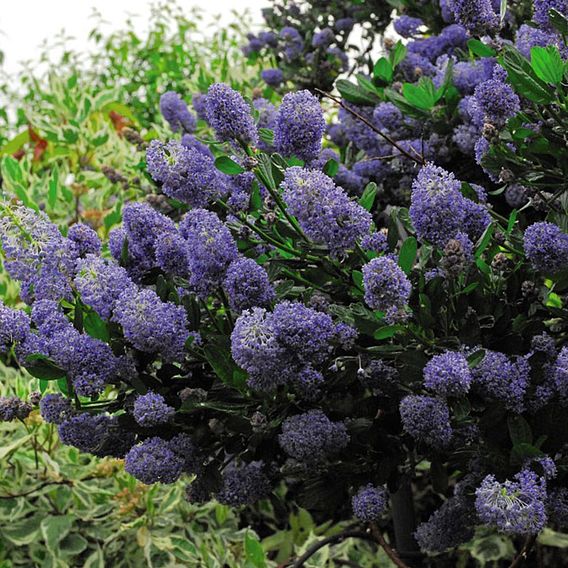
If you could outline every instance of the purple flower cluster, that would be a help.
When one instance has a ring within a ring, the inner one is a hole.
[[[337,187],[332,180],[321,171],[296,167],[291,167],[286,170],[283,186],[283,197],[288,207],[289,212],[297,218],[301,227],[308,237],[314,241],[325,244],[329,247],[332,255],[337,256],[352,248],[358,240],[368,233],[371,225],[371,216],[364,208],[349,198],[342,188]]]
[[[440,553],[464,543],[470,540],[474,534],[475,519],[472,510],[472,506],[465,497],[458,495],[446,500],[439,509],[434,512],[426,522],[420,524],[414,534],[416,539],[422,551],[432,553]]]
[[[22,206],[6,209],[0,218],[0,238],[5,258],[4,266],[11,277],[21,283],[21,297],[27,303],[42,299],[68,299],[72,297],[71,282],[78,252],[75,242],[62,236],[58,229],[42,211],[38,213]]]
[[[493,78],[478,84],[474,91],[473,97],[469,103],[469,110],[473,122],[476,126],[481,127],[487,123],[501,128],[506,122],[510,118],[519,112],[520,108],[520,99],[511,86],[498,79]]]
[[[144,352],[161,355],[165,361],[177,361],[182,360],[184,356],[185,344],[189,336],[187,316],[183,308],[169,302],[162,302],[156,293],[150,289],[131,289],[124,292],[120,297],[115,307],[113,320],[122,326],[125,338],[137,349]]]
[[[315,33],[312,38],[312,46],[316,48],[326,48],[335,42],[336,38],[334,33],[332,29],[328,28],[325,28],[320,31]]]
[[[360,521],[365,523],[378,521],[388,506],[389,495],[387,490],[383,487],[376,487],[371,484],[361,487],[352,499],[352,508],[354,516]]]
[[[457,23],[463,26],[472,33],[480,35],[489,34],[498,30],[500,26],[500,20],[499,16],[495,11],[491,0],[453,0],[451,3],[452,10]]]
[[[520,357],[515,361],[511,361],[505,354],[487,350],[483,359],[472,371],[473,380],[472,385],[482,396],[502,402],[510,410],[519,414],[524,410],[526,392],[529,382],[530,366],[527,358]]]
[[[41,417],[48,423],[59,424],[71,417],[73,413],[73,410],[71,400],[58,393],[53,393],[51,394],[46,394],[40,401],[39,405]]]
[[[350,438],[343,423],[339,422],[333,422],[320,410],[311,410],[305,413],[287,418],[282,425],[282,432],[278,438],[281,447],[287,455],[301,462],[310,463],[320,462],[337,453],[347,446]]]
[[[223,284],[224,290],[226,291],[231,309],[239,313],[245,310],[255,307],[267,307],[272,303],[275,298],[275,291],[271,284],[265,269],[252,259],[244,257],[240,257],[230,263]]]
[[[0,300],[0,353],[4,354],[8,353],[13,346],[20,345],[26,341],[30,333],[30,318],[23,311],[10,308],[6,306]]]
[[[421,395],[408,395],[400,402],[400,413],[404,431],[409,434],[418,441],[437,449],[442,449],[448,446],[453,434],[448,407],[445,401],[439,398]]]
[[[206,101],[206,108],[208,121],[220,141],[231,141],[255,145],[258,140],[257,130],[251,113],[251,109],[240,93],[223,83],[215,83],[208,90]]]
[[[282,70],[276,68],[271,69],[264,69],[261,73],[261,77],[266,84],[272,87],[278,88],[283,82],[284,78]]]
[[[58,425],[58,433],[62,443],[73,446],[81,451],[94,454],[99,457],[110,456],[121,458],[125,455],[134,442],[134,435],[124,430],[119,426],[116,418],[104,414],[94,415],[85,412],[67,418]]]
[[[170,422],[173,418],[175,414],[175,409],[167,404],[163,396],[159,394],[150,391],[146,394],[138,396],[134,402],[133,411],[133,416],[138,424],[145,427],[151,427]]]
[[[303,160],[308,161],[316,158],[321,150],[321,142],[326,126],[319,100],[307,90],[303,90],[285,95],[279,108],[274,129],[274,142],[276,150],[285,156],[295,156]]]
[[[424,369],[424,386],[428,389],[441,396],[461,396],[466,394],[469,390],[472,380],[472,375],[470,371],[466,357],[461,353],[448,351],[442,354],[434,356],[427,364]]]
[[[389,256],[385,256],[373,259],[362,267],[363,276],[364,296],[366,304],[373,309],[382,311],[388,313],[399,312],[403,312],[408,303],[412,288],[411,284],[406,275],[398,265],[394,259]]]
[[[402,15],[393,22],[394,29],[399,35],[405,38],[411,38],[419,33],[419,28],[423,26],[424,22],[419,18],[408,16],[406,15]]]
[[[88,254],[85,259],[78,260],[74,284],[81,297],[83,302],[88,305],[104,319],[109,319],[115,309],[116,303],[123,292],[135,287],[126,270],[115,263],[101,257]]]
[[[568,266],[568,234],[564,233],[557,225],[547,222],[537,222],[529,226],[525,231],[523,245],[524,251],[529,261],[534,268],[539,271],[553,273],[558,271]]]
[[[514,476],[514,481],[507,480],[501,484],[493,475],[486,476],[476,491],[475,507],[480,520],[485,524],[496,528],[503,533],[513,535],[533,535],[539,533],[547,522],[546,505],[546,485],[544,479],[529,470],[523,470]]]
[[[194,209],[186,214],[180,223],[179,229],[181,235],[190,245],[187,252],[188,266],[190,276],[189,283],[201,295],[206,296],[221,285],[230,263],[238,257],[237,246],[229,230],[215,213],[202,209]]]
[[[412,189],[411,204],[409,211],[410,218],[419,238],[430,242],[440,247],[444,247],[450,239],[455,238],[456,234],[460,232],[466,233],[473,238],[478,238],[490,222],[489,215],[482,203],[476,203],[464,197],[461,192],[461,184],[452,173],[431,164],[427,164],[419,172],[413,183]]]
[[[184,461],[172,448],[170,442],[158,437],[154,437],[144,440],[143,442],[132,447],[126,455],[124,465],[125,470],[138,480],[147,485],[160,482],[161,483],[169,484],[177,481],[183,472],[184,466]]]
[[[216,498],[220,503],[234,507],[253,504],[259,500],[268,496],[272,488],[270,481],[265,472],[265,465],[260,461],[237,465],[233,462],[223,473],[221,490],[216,494]]]
[[[272,313],[260,308],[244,311],[237,320],[231,338],[232,355],[236,363],[249,373],[249,385],[253,388],[263,390],[272,390],[278,385],[293,382],[308,367],[322,364],[331,351],[331,342],[335,338],[336,330],[330,316],[307,307],[300,303],[286,301],[276,305]]]
[[[172,91],[168,91],[161,96],[159,105],[161,114],[168,123],[173,132],[177,132],[181,130],[184,132],[190,133],[194,131],[196,127],[196,118],[189,110],[186,104],[178,93]]]
[[[161,183],[163,192],[168,196],[188,204],[193,207],[203,207],[223,193],[227,182],[223,175],[215,167],[213,158],[195,146],[191,147],[187,145],[187,138],[184,144],[174,140],[165,144],[157,140],[152,141],[147,151],[147,163],[148,171],[154,180]]]
[[[156,241],[157,237],[166,233],[176,233],[176,228],[172,220],[158,212],[146,203],[131,203],[126,204],[123,210],[123,225],[111,231],[109,237],[109,248],[113,257],[122,264],[125,250],[127,255],[125,267],[132,279],[140,280],[143,274],[156,266]]]
[[[83,257],[89,254],[99,255],[101,251],[101,241],[96,232],[90,227],[82,223],[76,223],[69,228],[67,235],[68,239],[75,243],[78,255]]]
[[[42,300],[35,303],[32,313],[32,318],[38,327],[40,344],[43,353],[47,356],[59,367],[63,370],[72,381],[77,394],[84,396],[93,396],[98,394],[103,390],[105,385],[117,377],[120,371],[120,359],[114,355],[109,345],[100,340],[80,332],[71,324],[60,310],[55,302],[48,300]]]
[[[2,396],[0,399],[0,421],[8,422],[15,420],[23,420],[28,417],[32,410],[32,405],[15,396],[7,397]]]

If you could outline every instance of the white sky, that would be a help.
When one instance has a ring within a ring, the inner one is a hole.
[[[0,0],[0,51],[4,52],[5,59],[4,70],[11,74],[19,70],[19,61],[38,59],[38,46],[47,38],[51,43],[62,30],[74,38],[73,43],[69,45],[78,50],[85,50],[88,45],[87,37],[94,25],[91,15],[94,7],[99,11],[107,22],[107,30],[119,29],[127,16],[136,15],[134,19],[138,30],[143,31],[153,2],[149,0]],[[261,20],[260,10],[269,3],[265,0],[178,0],[178,6],[189,9],[197,5],[208,16],[226,24],[231,22],[231,11],[236,10],[241,14],[248,8],[256,23]]]

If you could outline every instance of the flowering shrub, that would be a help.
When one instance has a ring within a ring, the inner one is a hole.
[[[152,140],[146,151],[146,171],[162,198],[161,207],[129,202],[105,243],[83,225],[72,226],[65,235],[44,214],[8,200],[2,204],[0,234],[7,272],[20,283],[24,310],[1,306],[1,351],[8,362],[23,366],[46,386],[52,379],[73,404],[53,393],[28,403],[9,396],[1,401],[3,420],[23,419],[37,404],[45,420],[57,425],[61,440],[85,453],[123,458],[126,471],[144,484],[187,482],[187,499],[196,504],[215,500],[237,508],[268,499],[276,510],[281,494],[323,521],[357,519],[398,566],[425,563],[421,554],[446,554],[494,531],[518,548],[513,564],[530,554],[538,534],[566,524],[566,430],[563,418],[568,397],[568,347],[564,347],[568,261],[562,127],[566,118],[562,86],[567,19],[558,6],[535,4],[531,30],[524,29],[522,6],[499,13],[491,2],[453,2],[418,22],[411,9],[395,21],[395,30],[411,41],[398,43],[357,84],[338,81],[341,101],[316,82],[316,91],[340,104],[339,121],[328,127],[321,102],[309,89],[286,94],[279,104],[257,96],[251,101],[226,83],[214,83],[190,110],[176,92],[162,95],[160,109],[172,132],[169,140]],[[304,49],[292,27],[283,34],[287,51]],[[196,135],[194,111],[207,124],[215,141]],[[321,30],[313,36],[312,47],[331,46],[332,34]],[[396,553],[381,535],[392,515]]]

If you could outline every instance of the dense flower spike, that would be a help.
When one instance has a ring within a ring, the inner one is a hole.
[[[7,307],[0,300],[0,353],[6,354],[13,346],[24,343],[30,333],[30,318],[24,312]]]
[[[281,447],[287,455],[299,461],[308,463],[321,461],[341,451],[349,443],[349,436],[343,423],[333,422],[320,410],[312,410],[305,413],[287,418],[282,425],[282,432],[278,438]]]
[[[215,213],[202,209],[194,209],[186,214],[180,224],[180,235],[190,243],[188,250],[188,265],[190,273],[190,284],[201,294],[206,295],[210,293],[221,285],[229,265],[238,255],[236,244],[229,230],[221,221]]]
[[[137,423],[142,426],[147,427],[155,426],[169,422],[175,414],[175,409],[167,405],[163,396],[153,392],[148,392],[147,394],[138,396],[134,402],[133,415]]]
[[[508,84],[496,79],[490,79],[479,84],[475,89],[472,101],[470,103],[470,109],[473,121],[477,126],[482,127],[486,122],[497,127],[502,127],[508,119],[515,115],[520,109],[520,101],[518,96]]]
[[[58,427],[58,432],[62,443],[73,446],[82,451],[98,455],[103,455],[104,451],[104,444],[113,420],[107,415],[93,415],[85,412],[61,421]]]
[[[168,302],[162,302],[156,293],[151,289],[141,290],[127,290],[120,297],[115,308],[113,319],[122,326],[125,338],[137,349],[146,353],[159,354],[167,361],[182,360],[184,355],[185,344],[189,336],[187,316],[183,308]]]
[[[134,290],[135,286],[125,269],[101,257],[88,254],[86,258],[78,261],[74,283],[84,302],[91,307],[104,319],[109,319],[121,294],[126,290]]]
[[[400,402],[400,412],[404,430],[417,440],[435,448],[443,448],[447,446],[452,437],[453,431],[449,421],[449,410],[447,404],[442,399],[419,395],[408,395]]]
[[[177,141],[170,141],[166,145],[154,139],[147,150],[147,163],[149,172],[155,180],[162,183],[162,190],[168,196],[188,204],[193,207],[203,207],[223,193],[226,182],[221,173],[215,168],[213,158],[207,155],[197,147],[189,147]]]
[[[244,99],[241,94],[222,83],[215,83],[208,90],[206,102],[207,119],[220,141],[234,141],[246,144],[256,144],[258,140],[257,130],[249,106]]]
[[[238,465],[232,464],[225,470],[223,474],[221,490],[217,493],[216,498],[220,503],[234,507],[253,504],[259,500],[268,496],[271,490],[271,484],[265,472],[265,468],[263,462],[250,462],[252,463]]]
[[[500,20],[499,15],[495,12],[491,0],[454,0],[451,4],[454,16],[457,23],[463,26],[473,33],[482,35],[496,31],[500,25]]]
[[[46,395],[41,399],[39,404],[41,416],[47,423],[60,424],[71,416],[73,412],[71,401],[67,398],[58,393],[52,394],[51,393]]]
[[[67,234],[67,238],[74,242],[77,248],[78,255],[82,257],[88,254],[99,255],[101,251],[101,242],[97,233],[90,227],[82,223],[76,223],[70,227]]]
[[[272,286],[265,270],[252,259],[243,257],[233,261],[228,268],[223,285],[228,297],[231,308],[236,312],[238,312],[255,307],[268,307],[275,297],[275,292]]]
[[[424,26],[424,22],[419,18],[403,15],[395,20],[394,21],[394,28],[397,33],[403,37],[408,38],[415,36],[418,32],[420,27]]]
[[[523,245],[525,253],[530,262],[535,269],[544,272],[549,272],[553,273],[568,266],[568,234],[562,232],[560,228],[552,223],[546,222],[537,222],[528,227],[525,231]]]
[[[232,356],[238,364],[250,374],[249,385],[253,388],[261,390],[270,390],[281,384],[285,384],[290,381],[302,384],[310,376],[313,380],[314,376],[306,367],[322,364],[331,351],[331,343],[338,332],[329,315],[319,312],[300,303],[286,301],[276,305],[272,313],[260,308],[244,311],[238,319],[231,337]]]
[[[194,131],[196,126],[196,121],[195,117],[189,110],[186,104],[178,93],[172,91],[168,91],[161,96],[160,101],[160,110],[164,118],[169,124],[173,132],[177,132],[181,130],[185,132],[190,133]]]
[[[20,398],[13,396],[9,397],[0,397],[0,421],[4,421],[7,422],[15,420],[22,420],[26,419],[32,410],[31,404],[24,402]]]
[[[0,237],[5,258],[4,265],[10,276],[21,283],[21,298],[28,303],[38,299],[67,299],[71,297],[71,280],[78,252],[75,243],[71,240],[63,237],[56,226],[52,224],[43,212],[38,213],[22,206],[6,208],[0,218]]]
[[[275,68],[277,69],[266,69],[262,71],[261,76],[264,81],[268,85],[272,87],[279,87],[282,83],[284,78],[282,70]]]
[[[430,390],[442,396],[457,396],[464,395],[468,392],[472,381],[472,377],[466,357],[460,352],[449,352],[434,356],[428,363],[424,369],[424,386]]]
[[[184,466],[184,460],[174,452],[168,442],[158,437],[153,437],[147,439],[141,443],[132,447],[126,455],[124,464],[125,470],[137,479],[146,484],[161,483],[173,483],[181,476]]]
[[[333,180],[320,171],[298,167],[292,167],[287,170],[283,184],[284,191],[283,196],[291,214],[295,215],[307,236],[313,240],[327,245],[333,255],[339,255],[354,246],[356,241],[368,233],[371,223],[371,215],[357,203],[351,200],[343,190],[335,185]]]
[[[546,497],[546,488],[544,480],[532,471],[524,470],[515,475],[514,481],[498,482],[493,475],[488,475],[476,491],[476,500],[475,505],[478,516],[483,523],[493,526],[504,533],[514,535],[533,535],[538,533],[545,525],[547,518],[545,507]]]
[[[375,487],[370,484],[365,487],[360,488],[356,495],[352,497],[352,507],[354,516],[361,522],[377,522],[386,509],[388,505],[388,493],[386,489],[382,487]]]
[[[303,160],[308,161],[316,158],[321,150],[321,142],[326,125],[322,110],[318,99],[308,91],[304,90],[294,93],[290,93],[285,96],[279,108],[274,129],[274,142],[276,150],[286,156],[295,156]]]
[[[511,411],[519,413],[523,411],[526,391],[529,383],[530,366],[526,358],[518,358],[513,362],[503,353],[487,351],[483,359],[473,370],[473,386],[483,395],[501,402]]]
[[[397,264],[395,260],[388,256],[383,256],[372,260],[362,267],[363,277],[363,283],[365,294],[365,301],[370,308],[386,312],[393,309],[402,310],[406,307],[409,299],[412,287],[406,275]]]
[[[433,513],[427,521],[419,525],[415,533],[415,538],[423,551],[433,553],[440,553],[469,541],[474,535],[475,518],[472,509],[472,505],[463,496],[459,495],[451,498],[444,502],[442,506]]]
[[[432,164],[427,164],[419,172],[413,183],[412,189],[411,206],[409,212],[411,221],[419,237],[441,247],[461,229],[463,224],[465,215],[464,204],[465,199],[460,191],[461,185],[454,175]]]

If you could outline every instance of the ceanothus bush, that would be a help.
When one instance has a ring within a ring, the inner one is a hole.
[[[398,10],[394,27],[408,42],[385,42],[386,55],[358,76],[358,83],[336,82],[341,98],[327,92],[344,64],[343,53],[352,27],[374,21],[380,33],[391,20],[382,10],[333,5],[324,26],[322,3],[314,2],[317,25],[302,25],[304,5],[278,5],[265,14],[270,29],[250,38],[245,50],[249,58],[275,53],[278,68],[263,69],[264,90],[245,93],[219,82],[192,98],[199,124],[178,93],[163,94],[160,108],[173,133],[169,141],[152,140],[146,151],[146,169],[164,208],[129,202],[105,241],[80,223],[62,232],[44,213],[7,199],[1,206],[0,235],[5,269],[20,285],[21,307],[0,306],[0,352],[3,359],[61,387],[35,401],[45,421],[56,424],[62,442],[94,455],[123,457],[126,471],[144,484],[188,481],[187,499],[197,503],[214,499],[234,507],[255,507],[259,500],[304,507],[321,521],[357,520],[403,565],[457,559],[452,551],[480,533],[498,533],[519,548],[530,545],[545,527],[566,526],[568,432],[563,421],[568,403],[568,315],[568,243],[564,185],[568,156],[562,133],[568,121],[564,76],[566,8],[561,2],[535,2],[529,27],[519,5],[501,14],[494,2],[436,2],[431,14],[417,6]],[[0,401],[1,420],[24,420],[34,406],[11,396]],[[300,90],[280,96],[297,68]],[[395,553],[381,537],[393,518]],[[328,98],[340,111],[328,113],[318,96]]]

